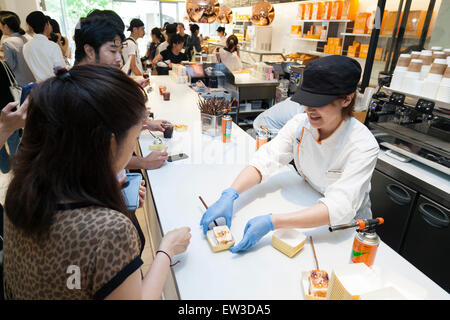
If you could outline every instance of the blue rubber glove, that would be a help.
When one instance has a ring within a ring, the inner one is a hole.
[[[226,221],[226,225],[230,228],[231,227],[231,223],[233,211],[233,206],[234,202],[239,196],[238,191],[232,188],[228,188],[222,192],[220,199],[216,201],[213,205],[209,207],[202,217],[200,224],[203,226],[203,231],[206,236],[206,232],[207,234],[209,224],[215,220],[220,217],[224,217]]]
[[[258,216],[249,220],[245,228],[243,237],[241,241],[236,245],[230,248],[230,252],[234,253],[247,250],[253,246],[265,235],[270,231],[274,230],[273,222],[270,214],[262,216]]]

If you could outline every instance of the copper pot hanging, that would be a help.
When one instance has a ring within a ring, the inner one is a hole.
[[[275,14],[275,12],[274,8],[272,4],[266,1],[260,1],[253,5],[252,9],[252,13],[251,20],[253,24],[260,26],[265,26],[269,25],[273,22]]]
[[[218,0],[186,0],[186,7],[187,13],[189,17],[192,22],[201,23],[206,23],[210,24],[215,21],[219,12],[219,4]]]
[[[217,17],[217,22],[220,24],[228,24],[232,22],[233,18],[232,13],[233,13],[231,9],[227,6],[221,6]]]

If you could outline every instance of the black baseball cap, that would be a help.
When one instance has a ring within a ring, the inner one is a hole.
[[[358,61],[349,57],[337,55],[331,55],[311,61],[304,69],[302,82],[300,86],[292,97],[291,100],[309,107],[322,107],[334,101],[341,95],[351,94],[355,92],[361,76],[361,67]]]
[[[144,24],[142,20],[136,18],[131,20],[129,28],[128,27],[127,31],[132,31],[134,27],[138,28],[144,26]]]
[[[171,23],[167,25],[165,29],[167,35],[168,34],[176,34],[177,32],[177,25],[179,24],[175,23]]]

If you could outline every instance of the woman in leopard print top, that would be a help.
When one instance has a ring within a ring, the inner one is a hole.
[[[139,86],[121,71],[113,67],[85,65],[76,66],[69,71],[60,71],[59,75],[37,85],[31,92],[22,145],[13,163],[13,178],[6,194],[4,221],[4,286],[6,299],[123,299],[160,298],[171,260],[174,255],[185,251],[190,239],[189,228],[176,229],[166,235],[161,243],[161,253],[157,254],[148,274],[143,278],[140,272],[143,238],[135,217],[128,211],[121,194],[117,175],[129,161],[146,116],[145,96]]]

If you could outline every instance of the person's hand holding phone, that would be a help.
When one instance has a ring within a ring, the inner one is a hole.
[[[12,102],[7,104],[2,110],[0,116],[0,125],[3,131],[10,134],[16,130],[24,127],[25,125],[26,118],[29,102],[27,98],[20,107],[18,102]]]

